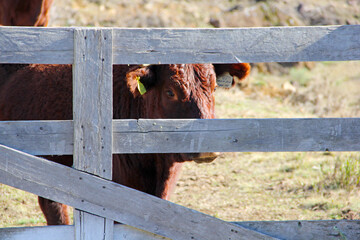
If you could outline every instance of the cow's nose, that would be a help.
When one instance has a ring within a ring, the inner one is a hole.
[[[190,159],[191,160],[195,161],[197,163],[209,163],[215,160],[220,154],[219,152],[204,152],[202,153],[188,153],[187,155]]]

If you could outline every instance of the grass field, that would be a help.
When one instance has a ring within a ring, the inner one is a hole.
[[[226,153],[211,164],[186,163],[171,201],[226,220],[236,221],[249,220],[338,219],[360,219],[359,189],[360,171],[360,153],[305,153],[298,152],[294,153]],[[250,77],[230,90],[218,89],[216,93],[218,118],[291,118],[314,117],[360,117],[360,61],[352,62],[336,62],[302,63],[290,68],[277,65],[258,64],[254,67]],[[120,8],[130,8],[129,13],[137,17],[129,18],[126,26],[143,26],[143,22],[158,20],[165,25],[209,26],[204,19],[214,13],[203,13],[193,14],[193,19],[186,18],[186,14],[193,13],[197,9],[202,9],[200,4],[189,9],[188,1],[175,1],[167,6],[174,9],[177,3],[188,10],[169,24],[167,20],[172,17],[167,15],[167,11],[159,18],[154,17],[159,13],[159,6],[164,6],[164,1],[143,1],[152,4],[153,8],[158,9],[158,13],[150,11],[152,6],[145,4],[141,7],[146,13],[147,19],[140,18],[135,8],[140,1],[118,4],[119,9],[115,10],[110,6],[115,6],[115,0],[102,5],[101,1],[68,1],[55,5],[53,25],[84,25],[117,25],[116,14],[121,13]],[[0,184],[0,227],[34,225],[44,225],[45,221],[37,204],[36,196]],[[217,8],[210,0],[209,12]],[[223,6],[230,7],[232,1],[224,1]],[[60,8],[66,10],[63,14],[56,11]],[[227,14],[220,18],[225,22]],[[193,1],[202,4],[206,1]]]
[[[233,221],[248,220],[342,219],[359,219],[360,207],[359,199],[360,161],[360,153],[227,153],[213,163],[205,165],[189,164],[185,166],[183,175],[178,184],[173,201],[181,204],[224,219]],[[302,67],[290,69],[289,74],[283,74],[265,75],[254,70],[244,87],[239,87],[229,90],[219,90],[217,98],[217,111],[218,117],[227,118],[254,118],[325,117],[359,117],[359,95],[360,79],[359,62],[318,63],[310,70]],[[297,91],[289,91],[284,83],[291,83]]]

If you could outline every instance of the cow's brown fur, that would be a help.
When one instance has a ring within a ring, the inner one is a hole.
[[[49,10],[53,0],[0,0],[0,25],[9,26],[47,26],[49,19]]]
[[[215,118],[214,107],[215,103],[214,94],[216,83],[216,68],[220,74],[225,68],[241,79],[247,75],[250,68],[248,64],[219,65],[205,64],[185,64],[183,65],[158,65],[143,67],[137,66],[115,65],[113,70],[114,88],[114,119],[163,118]],[[72,119],[72,67],[68,65],[28,65],[15,72],[0,76],[0,120],[63,120]],[[191,160],[190,154],[128,154],[128,155],[113,155],[113,180],[117,182],[164,199],[168,199],[170,194],[173,189],[183,162]],[[58,224],[69,224],[69,217],[65,205],[45,199],[39,197],[39,203],[49,225]],[[72,156],[43,156],[51,160],[68,166],[72,166]],[[148,91],[142,96],[137,89],[137,78],[138,76]]]

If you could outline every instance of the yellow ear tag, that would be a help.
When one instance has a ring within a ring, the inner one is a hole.
[[[141,83],[140,78],[138,75],[136,78],[137,82],[137,86],[138,90],[139,91],[141,95],[145,94],[147,90],[146,90],[145,86]]]

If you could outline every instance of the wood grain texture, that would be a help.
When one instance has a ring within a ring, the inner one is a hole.
[[[279,239],[296,240],[307,240],[311,239],[322,240],[336,240],[340,239],[355,240],[360,239],[360,220],[334,220],[312,221],[299,221],[280,221],[236,222],[236,224],[269,234],[278,237]]]
[[[235,222],[233,223],[256,230],[265,232],[276,236],[281,239],[294,240],[324,239],[333,240],[343,239],[354,240],[360,239],[360,220],[318,220],[316,221],[267,221]],[[5,240],[34,240],[47,240],[51,238],[53,240],[74,240],[74,226],[51,226],[49,227],[34,227],[14,228],[0,229],[0,239]],[[157,235],[138,230],[126,225],[115,224],[114,229],[114,240],[140,240],[145,239],[149,240],[162,239],[168,239]]]
[[[0,144],[4,145],[35,155],[62,155],[67,154],[69,155],[73,153],[73,121],[67,121],[0,121]]]
[[[48,28],[26,27],[0,27],[0,63],[32,63],[55,64],[71,64],[73,61],[73,28]]]
[[[74,226],[64,225],[60,226],[56,226],[36,227],[27,227],[5,228],[0,228],[0,239],[3,240],[60,240],[75,240],[74,230]]]
[[[111,180],[112,176],[112,99],[112,29],[75,29],[74,34],[75,34],[73,75],[73,107],[74,129],[74,168]],[[113,239],[113,222],[109,219],[99,217],[87,212],[75,211],[75,231],[77,240],[84,240],[101,239],[108,240]]]
[[[75,31],[76,48],[75,51],[75,62],[73,68],[73,108],[74,130],[74,157],[75,167],[77,168],[111,180],[112,158],[112,110],[112,44],[111,29],[94,31],[82,29]]]
[[[196,119],[176,120],[153,120],[149,119],[131,120],[114,120],[114,153],[154,153],[158,152],[165,153],[204,152],[281,152],[304,151],[360,151],[360,118],[339,118],[337,119],[214,119],[200,120]]]
[[[323,119],[223,119],[201,120],[197,119],[175,120],[148,120],[144,119],[138,120],[113,120],[113,127],[114,141],[113,146],[113,153],[120,153],[189,152],[195,151],[246,152],[322,151],[360,151],[360,118],[325,118]],[[0,143],[28,153],[37,155],[72,154],[73,148],[72,121],[33,121],[29,122],[0,122]]]
[[[114,223],[112,220],[98,216],[94,215],[94,214],[78,210],[74,210],[75,234],[75,239],[88,240],[113,240],[114,238],[113,233],[114,235]]]
[[[108,180],[61,165],[0,145],[0,182],[4,184],[30,192],[40,196],[72,206],[78,209],[117,221],[150,232],[173,239],[206,239],[210,240],[233,239],[275,239],[268,236],[212,217],[147,194],[131,189]]]
[[[203,63],[272,62],[322,61],[360,60],[360,24],[350,26],[327,26],[305,27],[277,27],[255,28],[208,29],[114,29],[114,64],[146,64],[195,63]]]
[[[343,26],[286,27],[246,28],[216,29],[143,29],[114,28],[114,64],[146,64],[199,63],[276,62],[319,61],[335,61],[360,60],[360,25],[345,25]],[[0,62],[7,63],[73,63],[73,28],[40,28],[0,27]],[[87,28],[91,31],[96,31],[96,29]]]
[[[0,228],[0,239],[3,240],[75,240],[74,227],[73,225],[54,226],[34,227],[28,227],[6,228]],[[170,239],[161,236],[133,228],[133,227],[121,224],[115,224],[114,227],[114,235],[112,240],[168,240]]]

